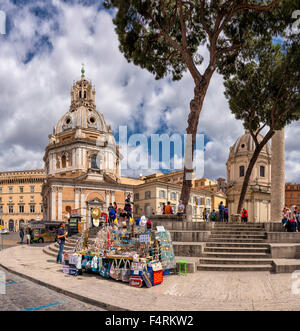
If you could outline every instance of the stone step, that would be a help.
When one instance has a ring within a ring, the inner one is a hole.
[[[53,257],[57,257],[57,253],[54,252],[48,249],[50,248],[46,247],[43,249],[43,252],[49,256]]]
[[[173,242],[173,247],[175,256],[176,256],[197,257],[202,256],[203,251],[205,244],[206,243],[187,242]]]
[[[271,254],[254,252],[253,253],[249,253],[237,252],[238,253],[232,252],[204,252],[201,257],[203,258],[204,257],[209,258],[207,257],[214,258],[223,258],[240,259],[244,258],[259,259],[267,259],[271,257]]]
[[[248,223],[232,223],[218,222],[214,222],[216,228],[217,227],[221,226],[230,227],[264,227],[264,224],[260,223],[246,222]]]
[[[265,231],[265,229],[263,228],[258,228],[242,227],[215,227],[211,230],[216,231],[247,231],[251,232],[260,231]]]
[[[269,248],[252,248],[246,247],[248,248],[236,247],[205,247],[204,250],[204,252],[209,252],[220,253],[224,252],[225,253],[251,253],[269,253]]]
[[[225,231],[213,230],[211,233],[211,235],[240,235],[257,236],[266,235],[266,232],[264,231]]]
[[[236,259],[230,258],[210,258],[204,257],[206,258],[200,258],[199,261],[199,265],[207,264],[228,265],[228,264],[235,265],[272,265],[273,261],[270,259],[261,259],[241,258]]]
[[[206,245],[206,247],[222,247],[227,248],[231,247],[252,248],[269,248],[270,246],[269,244],[263,243],[254,243],[236,242],[207,242]]]
[[[223,238],[227,240],[228,239],[246,239],[251,240],[262,239],[266,239],[266,236],[264,235],[234,235],[219,234],[215,235],[212,235],[208,238],[210,239],[219,238],[217,239]]]
[[[218,238],[211,238],[206,242],[220,242],[225,243],[223,242],[234,243],[264,243],[266,242],[265,239],[250,239],[238,238],[234,239],[230,238],[222,238],[216,237]]]
[[[262,265],[235,265],[231,264],[226,265],[206,264],[201,264],[203,265],[198,265],[197,270],[202,271],[268,271],[272,271],[273,267],[274,266],[268,265],[270,264]]]
[[[64,247],[66,249],[70,249],[68,248],[72,249],[76,247],[76,245],[74,244],[68,243],[70,244],[65,244]],[[58,248],[59,248],[59,244],[57,243],[55,243],[54,246]]]
[[[209,231],[189,230],[171,230],[170,233],[173,241],[180,242],[204,242],[208,240],[211,234],[211,232]]]

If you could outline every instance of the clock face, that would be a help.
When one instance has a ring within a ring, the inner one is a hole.
[[[100,209],[98,208],[94,208],[92,211],[92,217],[95,219],[99,219],[101,215]]]

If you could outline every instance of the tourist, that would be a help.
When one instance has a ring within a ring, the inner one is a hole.
[[[146,224],[147,228],[147,230],[151,230],[152,228],[152,223],[150,219],[148,219]]]
[[[165,214],[165,210],[166,206],[164,202],[162,205],[162,214],[164,215]]]
[[[219,209],[219,213],[220,221],[223,222],[224,222],[224,208],[223,201],[221,201],[218,208]]]
[[[130,219],[132,216],[132,209],[131,204],[132,204],[130,200],[131,198],[130,194],[129,193],[125,201],[124,211],[125,210],[127,214],[127,218]]]
[[[286,227],[287,228],[287,232],[296,232],[297,222],[295,215],[293,215],[293,217],[287,222]]]
[[[114,221],[116,217],[116,213],[114,208],[111,208],[109,211],[109,224],[111,225]]]
[[[116,214],[117,214],[118,207],[116,202],[114,202],[113,206]]]
[[[177,216],[182,216],[184,215],[184,211],[185,207],[182,202],[182,200],[179,201]]]
[[[208,212],[207,208],[204,208],[203,214],[203,218],[206,223],[208,220]]]
[[[59,230],[58,228],[58,233],[57,237],[59,246],[59,251],[57,257],[56,263],[62,263],[62,256],[64,248],[65,242],[65,241],[69,242],[70,241],[66,238],[68,234],[69,233],[65,231],[65,223],[61,223],[60,226]]]
[[[19,237],[20,235],[20,244],[23,244],[24,238],[24,230],[22,226],[20,229]]]
[[[248,221],[248,213],[246,209],[244,208],[243,207],[242,216],[242,221],[245,223],[249,222]]]
[[[26,231],[26,237],[27,245],[30,245],[31,241],[31,237],[30,230],[27,226]]]
[[[229,210],[227,206],[225,206],[224,211],[224,220],[227,224],[228,223],[229,217]]]
[[[213,223],[214,221],[215,223],[217,214],[214,208],[210,215],[210,218]]]
[[[112,204],[113,203],[110,203],[108,208],[108,212],[110,212],[110,210],[114,209],[114,208]]]
[[[289,220],[289,213],[287,207],[285,207],[282,212],[282,225],[285,229],[286,230],[287,230],[286,226]]]
[[[167,206],[165,206],[165,214],[168,215],[169,215],[173,214],[173,210],[170,202],[167,202]]]

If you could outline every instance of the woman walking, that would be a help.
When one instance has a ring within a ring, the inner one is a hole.
[[[248,221],[248,213],[246,209],[244,208],[243,207],[242,216],[242,221],[245,223],[249,222]]]

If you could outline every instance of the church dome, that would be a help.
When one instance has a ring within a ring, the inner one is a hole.
[[[108,132],[108,128],[105,122],[104,118],[102,114],[96,110],[90,109],[85,106],[80,106],[80,107],[67,113],[59,120],[54,134],[58,134],[70,129],[77,129],[75,128],[86,129],[91,128],[106,133]]]
[[[102,114],[96,110],[95,100],[95,96],[96,92],[91,82],[85,79],[85,71],[83,67],[81,73],[82,73],[81,80],[77,81],[73,86],[71,92],[71,105],[69,111],[64,115],[62,117],[57,124],[55,131],[55,134],[59,134],[67,130],[74,129],[95,129],[103,133],[111,133],[111,127],[107,125]]]
[[[243,156],[251,154],[253,154],[255,150],[255,143],[248,129],[243,135],[239,137],[235,143],[230,149],[230,153],[229,158],[235,158],[239,156]],[[265,154],[267,156],[271,156],[271,148],[269,143],[261,150],[261,155]],[[264,137],[260,134],[258,136],[258,141],[260,142],[262,141]]]

